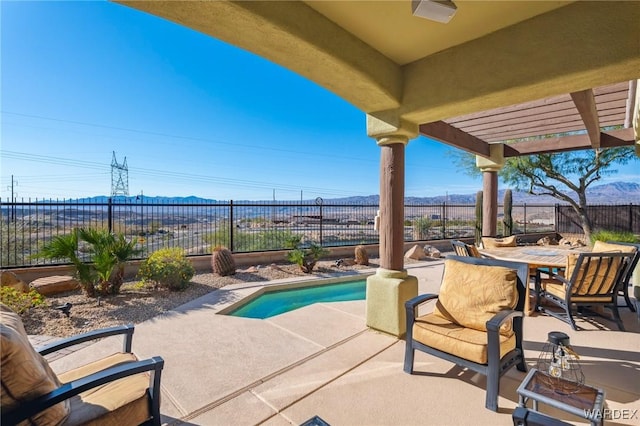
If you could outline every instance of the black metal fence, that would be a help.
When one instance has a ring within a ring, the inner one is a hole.
[[[594,230],[602,229],[611,231],[628,232],[636,234],[640,234],[640,205],[628,204],[630,205],[590,205],[586,207],[586,212],[591,221]],[[583,233],[580,219],[577,214],[570,206],[564,205],[556,205],[556,216],[557,232],[562,233]]]
[[[290,237],[300,237],[305,245],[313,241],[326,247],[378,243],[378,232],[374,230],[374,220],[379,205],[357,204],[353,205],[316,202],[221,202],[175,203],[145,200],[115,199],[107,202],[65,201],[18,201],[0,203],[0,266],[4,268],[53,264],[35,256],[52,237],[69,233],[75,228],[96,228],[124,234],[127,238],[137,240],[142,259],[160,248],[181,247],[190,255],[210,254],[214,246],[227,246],[237,253],[286,249]],[[412,241],[473,237],[475,226],[475,205],[432,204],[428,205],[405,205],[405,241]],[[556,230],[556,205],[513,205],[514,233],[548,232]],[[498,234],[502,234],[502,208],[499,207]]]

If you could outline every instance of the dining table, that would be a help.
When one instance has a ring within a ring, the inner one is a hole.
[[[573,247],[566,245],[552,245],[548,246],[528,245],[526,246],[503,247],[486,249],[479,249],[480,254],[485,257],[501,260],[525,263],[529,265],[530,276],[534,276],[538,268],[548,268],[551,270],[555,268],[565,268],[567,263],[567,258],[570,253],[582,252],[586,252],[590,251],[589,247]],[[526,316],[531,315],[530,286],[527,282],[524,310]]]

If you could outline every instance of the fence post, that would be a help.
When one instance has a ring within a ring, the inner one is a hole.
[[[320,246],[323,246],[323,205],[321,202],[320,207],[320,225],[319,240]]]
[[[524,209],[524,218],[523,223],[524,221],[524,226],[523,233],[526,234],[527,232],[527,206],[525,202],[523,207]]]
[[[445,239],[446,239],[446,202],[443,202],[442,207],[441,214],[442,234],[442,238]]]
[[[229,218],[229,243],[230,247],[229,248],[231,252],[234,252],[234,215],[233,200],[230,200],[229,209],[230,207]]]
[[[559,205],[557,202],[555,205],[555,218],[554,229],[556,234],[560,233],[559,232],[558,228],[559,220]]]
[[[113,228],[113,208],[112,197],[108,198],[108,218],[107,216],[108,224],[108,232],[111,233]]]
[[[630,203],[629,206],[629,232],[632,233],[633,233],[633,203]]]

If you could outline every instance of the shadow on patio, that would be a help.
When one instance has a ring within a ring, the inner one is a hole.
[[[162,413],[167,424],[190,425],[250,425],[255,424],[278,425],[300,424],[316,415],[332,425],[464,424],[483,425],[512,424],[511,415],[518,402],[516,389],[526,375],[512,368],[501,380],[498,413],[484,409],[486,378],[419,351],[416,356],[414,376],[402,372],[405,342],[366,328],[364,301],[320,303],[263,320],[232,317],[215,314],[230,302],[256,289],[230,290],[214,292],[172,312],[136,326],[133,349],[139,357],[161,355],[164,359]],[[566,332],[579,356],[588,385],[605,389],[606,408],[634,411],[640,408],[640,326],[635,313],[620,309],[627,332],[617,331],[615,324],[598,320],[598,327],[585,321],[582,325],[588,330],[574,332],[567,324],[545,315],[525,317],[525,353],[528,366],[534,367],[550,330]],[[65,369],[97,354],[106,354],[118,349],[119,341],[106,339],[53,362],[54,370]],[[441,261],[408,265],[409,272],[419,278],[420,293],[437,291],[442,274]],[[541,411],[567,421],[581,423],[586,421],[540,404]],[[637,424],[638,418],[607,420],[607,424]]]

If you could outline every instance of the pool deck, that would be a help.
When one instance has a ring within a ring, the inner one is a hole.
[[[140,357],[162,356],[166,362],[162,377],[162,420],[169,425],[298,425],[317,415],[331,425],[509,425],[518,400],[515,390],[526,374],[513,368],[502,378],[498,413],[484,409],[485,378],[427,354],[417,353],[415,376],[402,372],[404,341],[367,328],[365,324],[365,301],[319,303],[263,320],[227,316],[216,314],[260,288],[254,283],[226,287],[136,326],[132,349]],[[525,319],[525,349],[528,366],[534,366],[549,330],[558,330],[569,334],[573,346],[580,355],[587,384],[605,389],[607,406],[629,416],[640,407],[640,326],[636,315],[623,307],[621,311],[627,332],[621,332],[609,321],[577,321],[586,330],[575,332],[568,325],[548,316],[536,315]],[[109,338],[52,360],[54,371],[62,371],[121,349],[121,339]],[[418,277],[420,293],[437,292],[442,274],[442,260],[406,265],[409,273]],[[581,423],[579,418],[541,405],[542,410],[566,421]],[[606,424],[638,424],[638,413],[635,418],[608,420]]]

